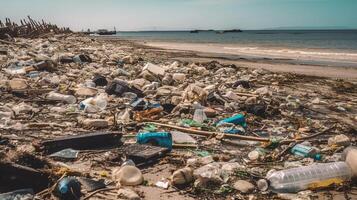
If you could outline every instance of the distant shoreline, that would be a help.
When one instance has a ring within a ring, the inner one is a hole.
[[[156,42],[141,40],[132,40],[122,39],[119,37],[94,37],[101,40],[115,40],[124,41],[131,44],[135,48],[140,48],[147,49],[153,52],[163,52],[168,55],[169,58],[175,60],[201,62],[216,60],[223,63],[230,64],[235,64],[238,66],[250,68],[260,68],[275,72],[290,73],[302,74],[303,75],[320,77],[335,78],[357,81],[357,65],[353,66],[333,65],[330,66],[326,63],[313,61],[306,63],[297,60],[286,58],[274,58],[267,56],[262,57],[262,56],[232,54],[219,52],[215,48],[204,46],[207,44],[197,44],[202,45],[195,49],[184,43],[176,42],[178,43],[165,42],[164,46],[162,42]]]

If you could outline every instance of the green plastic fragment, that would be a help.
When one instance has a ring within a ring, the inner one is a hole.
[[[149,124],[145,124],[147,125],[143,128],[146,132],[154,132],[158,129],[157,128],[154,124],[147,123]]]

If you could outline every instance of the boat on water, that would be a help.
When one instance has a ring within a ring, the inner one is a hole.
[[[216,31],[217,34],[232,33],[238,33],[243,31],[240,29],[232,29],[230,30],[222,30]]]
[[[96,33],[99,35],[115,35],[117,32],[115,28],[115,26],[113,31],[109,31],[106,29],[98,29]]]

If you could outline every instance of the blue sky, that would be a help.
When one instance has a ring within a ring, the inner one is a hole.
[[[334,27],[357,28],[357,0],[0,0],[0,19],[3,20],[6,16],[16,21],[29,15],[36,19],[43,19],[78,30],[89,28],[93,29],[102,28],[112,29],[114,25],[118,30],[168,30],[191,29],[231,29],[235,28],[248,29],[261,29],[281,27],[307,27],[311,28],[318,27]]]

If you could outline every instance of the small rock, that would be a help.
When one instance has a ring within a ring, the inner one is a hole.
[[[313,99],[311,103],[314,104],[320,104],[320,99],[319,98],[315,98],[314,101]]]
[[[180,66],[179,62],[175,61],[169,66],[170,69],[174,69]]]
[[[144,181],[143,176],[141,172],[137,167],[128,165],[126,165],[119,168],[114,168],[112,174],[114,180],[117,181],[118,184],[124,186],[134,186],[139,185]]]
[[[227,97],[227,98],[235,101],[239,101],[240,99],[240,97],[238,95],[231,91],[229,91],[223,96]]]
[[[96,85],[97,86],[105,86],[109,83],[108,82],[104,76],[96,74],[93,79],[93,81]]]
[[[165,74],[165,69],[160,67],[160,66],[150,63],[148,63],[144,66],[143,70],[147,70],[152,73],[156,75],[164,76]]]
[[[134,191],[128,188],[122,188],[118,190],[118,197],[122,199],[136,200],[140,200],[140,198],[138,194]]]
[[[207,100],[208,92],[204,90],[204,89],[200,87],[195,84],[190,84],[192,85],[187,86],[182,95],[182,98],[184,102],[190,102],[192,103],[196,101],[197,102],[204,105]]]
[[[257,102],[257,98],[255,97],[250,97],[246,99],[245,103],[248,104],[255,104]]]
[[[77,88],[75,92],[75,94],[76,96],[87,97],[95,96],[97,94],[97,90],[93,88],[81,87],[79,88]]]
[[[217,111],[211,108],[207,107],[205,107],[204,110],[205,115],[210,118],[212,118],[216,116],[217,116]]]
[[[290,162],[286,161],[285,163],[284,161],[284,167],[285,169],[299,167],[303,166],[301,162],[299,161],[294,161]]]
[[[23,90],[28,88],[28,85],[26,80],[24,79],[15,78],[9,81],[9,85],[12,90]]]
[[[172,85],[174,81],[172,75],[168,73],[167,72],[162,80],[162,84],[165,85]]]
[[[134,64],[138,62],[138,58],[135,57],[131,55],[127,55],[129,56],[124,56],[126,57],[122,58],[122,61],[126,64]]]
[[[173,105],[177,105],[180,104],[181,100],[182,102],[182,97],[180,96],[174,96],[171,98],[171,102]]]
[[[233,186],[235,189],[243,193],[247,193],[252,192],[255,188],[255,186],[251,183],[247,181],[243,180],[239,180],[235,182]]]
[[[270,96],[272,95],[272,93],[267,86],[259,88],[255,91],[255,93],[260,95],[263,96],[267,95]]]
[[[174,78],[172,79],[178,82],[182,82],[186,79],[186,75],[182,73],[174,73],[172,77]]]
[[[258,151],[254,150],[252,151],[248,154],[248,158],[252,161],[254,161],[258,160],[258,159],[260,155]]]
[[[213,156],[210,155],[210,156],[201,157],[200,159],[200,163],[203,165],[204,165],[214,162]]]
[[[193,181],[193,170],[189,167],[185,167],[185,168],[175,171],[171,177],[171,181],[173,185],[181,185],[189,183]]]
[[[234,171],[238,169],[242,168],[244,167],[237,162],[226,162],[228,163],[223,164],[221,168],[224,172],[230,174],[230,175],[234,173]]]
[[[199,74],[202,75],[209,75],[210,72],[204,67],[197,67],[193,69]]]
[[[209,184],[220,184],[224,181],[221,176],[221,170],[220,172],[221,164],[216,162],[215,162],[203,166],[195,170],[194,170],[193,174],[196,179],[197,179],[195,183],[196,186],[206,186]]]
[[[147,70],[143,70],[145,71],[142,71],[140,75],[138,76],[141,77],[146,80],[151,82],[159,80],[156,78],[158,77],[156,77],[151,73]]]
[[[334,145],[341,146],[349,146],[351,142],[350,139],[350,138],[343,134],[340,134],[329,138],[328,141],[328,145],[330,146]]]
[[[23,113],[29,113],[33,111],[33,107],[23,102],[21,103],[16,105],[12,107],[12,109],[15,113],[17,115]]]
[[[107,120],[101,119],[84,119],[82,123],[84,127],[91,128],[105,128],[109,126],[109,124]]]
[[[139,78],[141,79],[135,79],[129,82],[130,84],[136,86],[137,88],[141,88],[146,85],[150,84],[150,82],[143,78]]]

